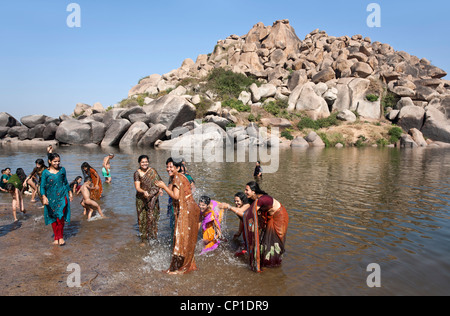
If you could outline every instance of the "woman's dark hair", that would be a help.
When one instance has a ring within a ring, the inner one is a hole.
[[[18,176],[22,183],[24,183],[24,182],[27,177],[23,169],[22,168],[18,168],[16,171],[17,176]]]
[[[149,157],[146,155],[141,155],[140,157],[139,155],[138,162],[139,164],[143,159],[147,159],[149,162]]]
[[[249,201],[245,194],[242,192],[238,192],[233,196],[240,198],[241,202],[242,200],[243,205],[248,204],[249,204]]]
[[[265,191],[261,190],[258,183],[254,181],[250,181],[252,182],[247,183],[247,186],[249,186],[251,190],[255,192],[257,194],[267,195],[267,193]]]
[[[72,190],[74,186],[77,185],[77,181],[80,179],[82,179],[82,178],[81,176],[77,176],[69,185],[69,186]]]
[[[85,162],[83,164],[82,162],[81,169],[84,179],[85,178],[88,176],[90,176],[90,169],[94,169],[88,164],[90,163]],[[87,168],[87,170],[83,170],[86,168]]]
[[[46,167],[45,163],[43,159],[37,159],[35,162],[35,164],[37,164],[41,166],[41,167],[37,169],[40,170],[47,169],[47,165]]]
[[[10,192],[15,190],[15,186],[11,183],[6,183],[5,188],[6,191]]]
[[[172,162],[175,167],[181,171],[182,165],[183,167],[182,160],[171,158],[173,157],[169,157],[166,162],[166,165],[171,162]]]
[[[199,203],[206,203],[204,204],[209,205],[211,201],[210,197],[206,196],[201,196],[199,200]]]
[[[49,153],[48,156],[48,161],[50,162],[54,160],[56,158],[60,158],[59,154],[55,153]]]

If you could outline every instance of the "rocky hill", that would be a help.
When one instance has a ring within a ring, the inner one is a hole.
[[[154,74],[142,79],[130,90],[127,98],[106,110],[100,105],[78,104],[71,117],[63,116],[58,119],[40,118],[38,124],[30,124],[30,117],[21,119],[22,125],[5,113],[0,116],[0,137],[35,138],[36,135],[70,144],[96,143],[105,146],[164,146],[183,126],[189,130],[199,127],[196,118],[224,128],[234,126],[237,130],[243,126],[248,135],[248,124],[252,128],[264,125],[284,129],[284,143],[294,146],[308,139],[308,134],[317,132],[325,143],[334,136],[343,145],[396,143],[396,139],[390,138],[393,124],[401,127],[404,134],[400,138],[405,146],[424,146],[432,144],[450,143],[450,81],[443,78],[448,74],[424,58],[417,57],[361,35],[335,37],[316,29],[301,40],[287,20],[279,20],[270,27],[258,22],[245,36],[232,35],[217,42],[212,53],[199,55],[195,61],[189,58],[183,61],[180,67],[165,74]],[[42,132],[36,133],[36,125]],[[52,132],[48,131],[52,122]]]

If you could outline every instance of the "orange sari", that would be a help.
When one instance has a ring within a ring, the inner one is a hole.
[[[90,176],[92,180],[93,186],[98,186],[98,189],[92,190],[90,192],[90,198],[97,201],[100,200],[102,193],[103,189],[102,188],[102,183],[100,178],[98,174],[95,169],[91,168],[89,171]]]
[[[173,204],[175,220],[174,229],[172,260],[168,272],[176,272],[184,274],[197,269],[194,256],[198,234],[198,225],[200,217],[200,209],[193,198],[190,184],[188,179],[183,174],[178,174],[173,177],[172,183],[173,187],[177,187],[179,191],[179,200],[173,200]]]

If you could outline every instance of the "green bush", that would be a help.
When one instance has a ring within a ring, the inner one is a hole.
[[[243,74],[235,73],[231,71],[220,68],[216,68],[211,71],[207,77],[207,88],[212,90],[216,93],[223,98],[238,98],[241,92],[248,90],[249,86],[254,83],[260,84],[257,80],[248,77]]]
[[[325,118],[318,119],[317,122],[319,126],[319,128],[327,128],[327,127],[339,125],[339,121],[337,118],[337,112],[333,112],[329,117]]]
[[[331,133],[327,134],[323,132],[318,133],[318,134],[321,138],[327,148],[330,147],[334,147],[337,145],[336,144],[340,143],[345,146],[345,140],[342,134],[338,133]]]
[[[399,126],[395,126],[391,128],[390,129],[388,132],[388,136],[389,134],[390,138],[389,140],[392,144],[397,142],[400,138],[403,133],[403,132],[402,128],[398,127]]]
[[[195,105],[196,109],[196,118],[199,119],[204,117],[208,110],[213,104],[214,103],[210,100],[201,96],[200,99],[201,99],[200,103],[199,103]]]
[[[394,93],[390,92],[385,93],[385,94],[381,101],[381,105],[382,105],[384,110],[386,110],[386,108],[390,107],[394,109],[395,109],[397,104],[400,99],[400,97]]]
[[[275,101],[271,101],[267,103],[267,104],[263,106],[264,110],[265,110],[269,113],[275,116],[280,117],[280,115],[281,115],[285,116],[287,112],[285,109],[288,107],[288,101],[286,100],[277,100]]]
[[[302,129],[308,128],[316,130],[320,128],[317,122],[308,117],[302,117],[297,126],[299,130],[304,130]]]
[[[235,109],[239,112],[249,112],[251,111],[251,107],[248,105],[244,105],[243,102],[234,98],[229,98],[231,99],[227,99],[222,102],[222,106],[229,107],[233,109]]]
[[[283,137],[289,140],[293,140],[295,138],[292,135],[290,130],[288,129],[285,130],[281,132],[281,137]]]
[[[368,94],[366,97],[366,99],[370,102],[374,102],[378,101],[379,97],[378,95],[372,94]]]
[[[389,143],[385,138],[381,138],[377,140],[376,143],[378,146],[383,147],[387,146]]]

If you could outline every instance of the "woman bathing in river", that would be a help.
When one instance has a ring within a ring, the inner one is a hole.
[[[246,210],[239,208],[231,208],[234,213],[242,218],[243,222],[243,227],[244,239],[249,257],[250,268],[256,272],[261,272],[263,267],[275,267],[281,265],[282,260],[282,256],[285,251],[286,234],[289,220],[287,212],[280,202],[276,200],[263,191],[255,181],[247,183],[245,190],[245,194],[251,204]]]
[[[89,163],[85,162],[81,165],[81,170],[83,174],[84,178],[88,177],[92,178],[93,188],[91,191],[91,199],[96,201],[100,200],[103,191],[102,184],[101,180],[96,170],[89,165]]]
[[[146,155],[142,155],[138,158],[139,168],[134,174],[134,181],[136,192],[136,206],[139,230],[142,244],[146,240],[157,239],[157,235],[158,229],[157,225],[159,220],[160,212],[159,198],[160,192],[160,188],[156,186],[156,182],[161,180],[161,178],[155,169],[149,166],[149,157]]]
[[[199,225],[200,209],[193,198],[190,184],[188,179],[180,173],[182,162],[168,161],[168,171],[171,178],[171,187],[169,187],[162,181],[157,181],[156,185],[166,191],[172,199],[175,220],[174,225],[173,247],[171,263],[169,268],[165,273],[172,274],[184,274],[197,269],[194,257]]]

